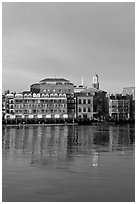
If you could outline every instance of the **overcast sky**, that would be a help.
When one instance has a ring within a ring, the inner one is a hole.
[[[2,44],[2,91],[9,89],[13,91],[20,91],[29,90],[30,84],[38,82],[47,77],[61,77],[68,79],[76,85],[81,84],[82,75],[84,80],[84,84],[90,87],[92,84],[92,77],[96,72],[99,76],[100,88],[110,93],[121,92],[123,87],[134,86],[135,80],[135,30],[134,26],[135,20],[134,3],[95,3],[91,2],[87,3],[66,3],[45,3],[2,3]]]

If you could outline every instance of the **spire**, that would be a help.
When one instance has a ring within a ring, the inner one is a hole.
[[[83,85],[83,75],[82,77],[82,87]]]

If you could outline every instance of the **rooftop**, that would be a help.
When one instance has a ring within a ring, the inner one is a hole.
[[[46,78],[40,81],[41,82],[68,82],[70,81],[63,78]]]
[[[88,87],[87,91],[92,93],[93,92],[101,92],[108,93],[106,91],[99,89],[97,89],[93,87],[89,88]]]

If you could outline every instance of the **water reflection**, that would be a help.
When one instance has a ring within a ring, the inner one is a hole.
[[[26,158],[30,160],[30,165],[36,164],[45,165],[51,163],[60,161],[64,161],[68,162],[70,161],[74,161],[76,157],[84,156],[85,157],[91,155],[92,165],[95,167],[97,167],[99,163],[99,157],[102,152],[112,152],[119,151],[123,156],[127,155],[127,151],[129,152],[134,149],[135,139],[135,131],[133,125],[117,126],[103,126],[98,126],[18,126],[20,127],[11,126],[3,127],[2,132],[2,139],[3,159],[6,160],[10,159],[13,161],[20,159],[25,160]]]

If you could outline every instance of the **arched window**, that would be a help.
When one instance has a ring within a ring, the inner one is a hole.
[[[46,94],[45,97],[49,98],[49,94]]]
[[[50,96],[52,99],[54,96],[54,94],[51,93]]]
[[[36,97],[38,95],[35,93],[34,92],[33,97]]]
[[[81,112],[81,108],[79,108],[79,112]]]

